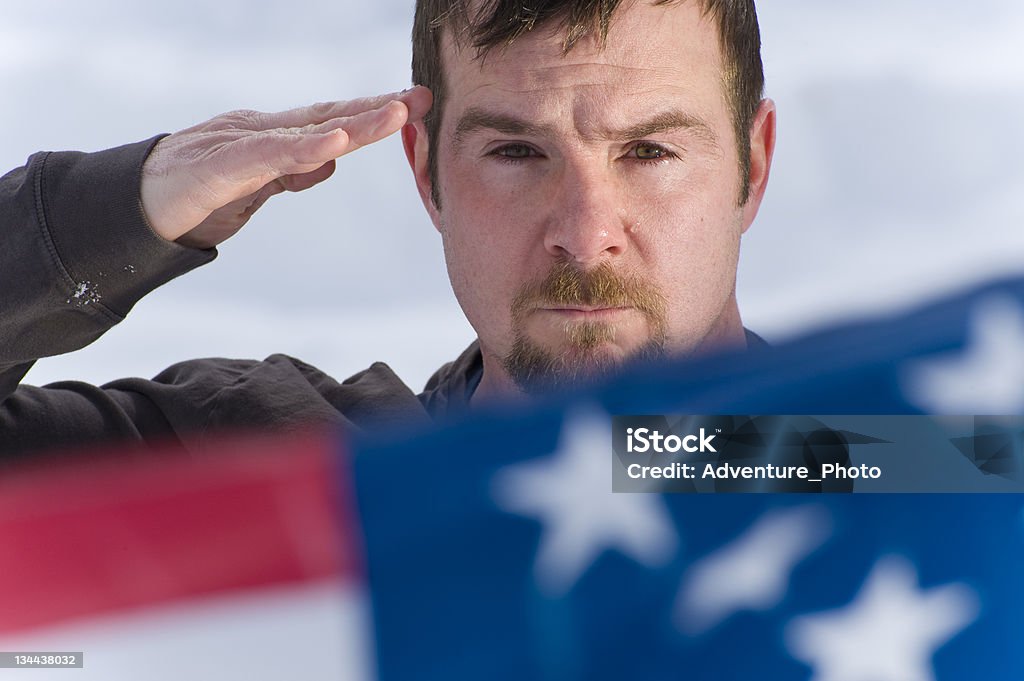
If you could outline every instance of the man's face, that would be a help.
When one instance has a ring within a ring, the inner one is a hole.
[[[446,35],[443,57],[448,92],[437,146],[440,210],[427,206],[441,234],[452,285],[461,306],[480,338],[485,374],[478,392],[491,393],[599,371],[638,354],[685,354],[728,343],[743,343],[743,333],[734,293],[740,238],[756,212],[757,200],[738,206],[741,177],[716,28],[693,3],[656,7],[640,2],[622,7],[613,20],[605,46],[588,37],[562,56],[564,33],[556,23],[535,30],[504,50],[498,48],[476,61],[472,49],[456,50]]]

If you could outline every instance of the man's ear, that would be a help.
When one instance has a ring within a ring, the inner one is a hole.
[[[425,125],[421,120],[414,123],[405,125],[401,131],[403,145],[408,161],[413,172],[418,191],[422,202],[428,213],[435,227],[440,230],[440,224],[439,213],[432,199],[432,181],[429,170],[429,146],[427,133]]]
[[[749,190],[746,203],[744,204],[743,231],[747,230],[756,216],[765,192],[770,174],[776,139],[776,105],[771,99],[763,99],[760,104],[751,126],[750,135],[750,175]]]

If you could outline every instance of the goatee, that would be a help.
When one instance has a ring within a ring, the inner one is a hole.
[[[502,362],[505,370],[521,390],[532,393],[564,389],[586,379],[591,379],[612,373],[624,360],[607,352],[604,347],[615,341],[617,328],[614,324],[598,321],[566,322],[564,342],[556,352],[545,349],[529,338],[524,331],[526,317],[535,309],[580,306],[596,308],[632,308],[644,316],[650,329],[650,338],[626,359],[654,359],[665,355],[666,304],[663,296],[652,286],[635,275],[621,275],[608,262],[586,271],[566,262],[558,262],[543,280],[524,286],[513,301],[511,312],[514,335],[512,348]]]

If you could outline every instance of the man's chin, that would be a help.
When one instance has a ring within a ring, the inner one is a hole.
[[[580,344],[567,343],[555,348],[546,347],[526,338],[520,337],[515,340],[512,349],[503,361],[505,370],[520,389],[528,393],[548,392],[567,389],[577,385],[598,380],[618,371],[623,364],[634,359],[648,359],[664,356],[663,344],[652,341],[632,349],[625,349],[610,340]]]

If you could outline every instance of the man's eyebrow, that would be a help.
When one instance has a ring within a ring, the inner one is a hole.
[[[457,147],[469,134],[482,130],[492,130],[509,135],[540,137],[551,134],[554,129],[550,126],[537,124],[509,115],[477,108],[470,108],[460,117],[456,126],[454,137],[454,143]]]
[[[710,142],[717,143],[717,136],[712,127],[698,116],[677,110],[673,110],[660,113],[647,120],[620,130],[605,130],[604,135],[610,139],[626,141],[646,138],[665,132],[676,130],[689,130]]]
[[[620,129],[603,129],[597,134],[599,138],[620,141],[636,140],[675,130],[690,130],[709,142],[717,144],[717,136],[712,127],[703,119],[698,116],[678,110],[670,110],[658,114],[642,122]],[[510,115],[478,108],[469,108],[457,121],[453,143],[457,148],[469,134],[482,130],[491,130],[508,135],[535,137],[552,136],[555,132],[554,126],[535,123]]]

